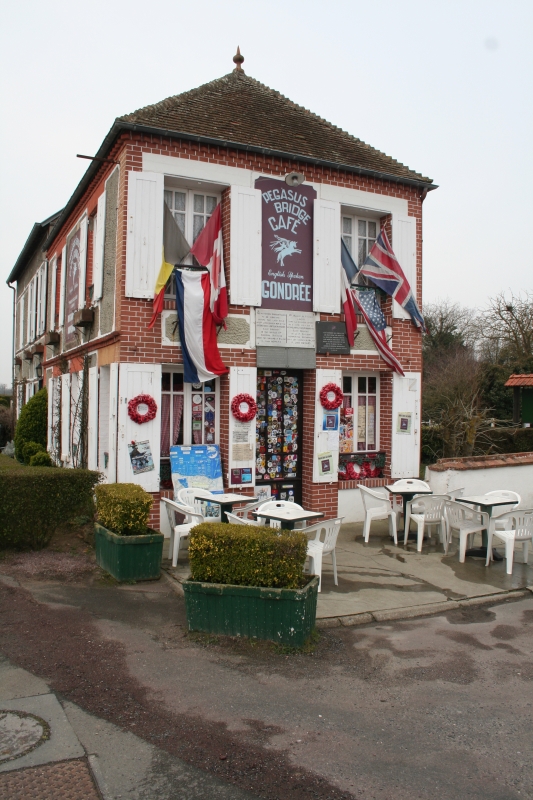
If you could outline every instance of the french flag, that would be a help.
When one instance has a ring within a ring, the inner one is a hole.
[[[211,276],[208,271],[190,270],[175,270],[177,316],[184,364],[184,382],[189,383],[202,383],[218,375],[226,374],[229,370],[222,362],[218,348],[215,321],[210,308],[211,290]]]

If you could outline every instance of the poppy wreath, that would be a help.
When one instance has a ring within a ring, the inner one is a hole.
[[[243,393],[237,395],[232,399],[231,406],[231,410],[234,417],[241,422],[249,422],[255,418],[257,411],[257,404],[251,395]],[[247,406],[247,410],[243,410],[240,406],[245,405]]]
[[[327,410],[333,410],[339,408],[343,401],[343,393],[340,387],[333,383],[329,383],[322,388],[319,396],[322,407]],[[331,399],[327,396],[331,393],[335,396]]]
[[[150,421],[155,418],[157,411],[157,405],[155,401],[151,396],[142,394],[135,397],[128,402],[128,414],[131,419],[138,424],[142,424]],[[138,411],[138,406],[143,404],[148,407],[147,413],[141,414]]]

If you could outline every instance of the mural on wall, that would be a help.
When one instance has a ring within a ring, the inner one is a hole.
[[[313,312],[313,213],[316,191],[310,186],[289,187],[282,179],[261,178],[255,181],[255,187],[262,192],[262,308]]]
[[[81,237],[80,227],[78,226],[68,241],[67,246],[67,261],[65,310],[66,324],[65,345],[67,350],[80,344],[77,330],[73,326],[74,313],[78,310],[79,294],[80,259]]]

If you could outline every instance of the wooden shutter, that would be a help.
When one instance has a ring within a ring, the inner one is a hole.
[[[416,290],[417,285],[416,276],[416,225],[417,221],[415,217],[399,216],[393,215],[393,237],[392,248],[405,275],[410,285],[416,300],[418,301]],[[393,300],[393,317],[401,319],[410,319],[410,315],[403,309],[399,303]]]
[[[56,295],[57,269],[57,257],[54,256],[51,262],[50,269],[51,274],[50,287],[50,298],[47,327],[51,331],[55,330],[55,317]]]
[[[332,433],[323,430],[324,410],[320,402],[319,395],[321,390],[326,384],[333,383],[342,388],[342,371],[337,369],[316,369],[316,378],[315,417],[315,429],[313,463],[313,482],[322,483],[338,482],[339,438],[339,425],[337,431]],[[318,456],[325,453],[332,453],[331,473],[320,476]],[[337,409],[337,413],[340,418],[340,413]]]
[[[117,449],[118,427],[118,401],[119,379],[119,363],[111,363],[110,368],[109,391],[109,426],[108,443],[109,453],[107,475],[107,483],[113,483],[117,481]]]
[[[313,308],[315,312],[332,313],[339,313],[341,288],[340,280],[341,258],[341,246],[340,203],[334,201],[314,200],[314,253],[313,276]]]
[[[88,404],[88,469],[92,470],[96,470],[98,466],[98,367],[89,367]]]
[[[129,171],[128,176],[128,187],[126,273],[126,282],[125,295],[129,297],[152,299],[156,281],[162,262],[164,194],[164,175],[156,173]]]
[[[70,460],[70,421],[71,417],[70,382],[71,374],[63,374],[61,377],[61,461],[66,462]]]
[[[392,478],[418,478],[420,465],[420,411],[421,373],[409,372],[403,377],[393,373],[392,422],[391,472]],[[409,433],[398,433],[398,423],[400,414],[411,414],[411,428]]]
[[[103,266],[104,250],[105,228],[106,198],[106,191],[98,198],[97,213],[95,219],[95,229],[93,259],[93,301],[97,301],[102,297],[103,277]]]
[[[119,417],[117,457],[117,482],[126,482],[137,483],[150,492],[159,492],[161,408],[161,364],[120,363],[119,376],[119,402],[118,413]],[[128,402],[140,394],[150,395],[156,402],[158,409],[155,419],[140,425],[131,420],[128,414]],[[153,470],[135,475],[132,468],[128,446],[132,441],[149,442],[154,466]]]
[[[79,276],[79,287],[78,308],[85,308],[86,288],[86,277],[87,255],[87,241],[88,221],[87,216],[84,216],[80,223],[80,253]]]
[[[47,449],[51,454],[53,451],[53,441],[54,409],[55,389],[56,379],[52,377],[48,380],[47,391],[48,404],[47,415]]]
[[[60,288],[60,296],[59,319],[59,327],[64,327],[65,307],[66,281],[67,269],[67,248],[65,244],[62,250],[61,263]]]
[[[47,313],[47,308],[46,304],[47,296],[48,270],[48,261],[44,261],[40,271],[41,271],[40,291],[40,314],[38,335],[42,335],[46,331]]]
[[[262,253],[261,248],[262,239],[261,230],[261,190],[241,186],[231,185],[230,250],[230,295],[232,304],[252,306],[261,306],[261,301]]]
[[[230,412],[229,417],[229,445],[230,451],[228,457],[228,486],[255,486],[256,431],[256,419],[248,423],[242,423],[236,420]],[[229,392],[230,402],[238,394],[249,394],[256,400],[257,394],[257,369],[253,367],[230,367],[229,382]],[[250,457],[247,461],[234,460],[233,455],[234,438],[239,440],[234,444],[245,444],[242,440],[246,434],[248,443],[251,447]],[[232,483],[232,468],[251,468],[252,482],[247,484]],[[241,435],[234,436],[234,432]]]

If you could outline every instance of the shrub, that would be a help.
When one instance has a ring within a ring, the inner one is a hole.
[[[138,484],[128,484],[110,484],[98,486],[96,490],[96,494],[98,521],[106,528],[120,535],[135,535],[147,533],[149,515],[153,501],[153,497]]]
[[[0,548],[33,549],[41,549],[47,545],[57,527],[76,516],[85,515],[94,516],[94,487],[100,479],[99,473],[80,469],[52,469],[41,467],[28,468],[19,466],[13,469],[0,469]]]
[[[24,464],[29,465],[32,457],[40,452],[45,452],[46,448],[39,443],[31,441],[27,441],[29,442],[25,442],[22,448],[22,453]]]
[[[303,571],[307,550],[307,538],[302,531],[277,531],[272,528],[219,523],[202,523],[191,530],[189,553],[192,580],[214,583],[281,588],[299,588],[304,584]]]
[[[35,467],[50,467],[54,466],[51,458],[49,453],[45,451],[41,450],[30,457],[30,466]]]
[[[15,453],[16,457],[19,461],[23,461],[23,447],[26,442],[34,442],[42,445],[42,449],[46,449],[47,439],[47,390],[44,388],[38,392],[25,404],[21,410],[15,431]]]

